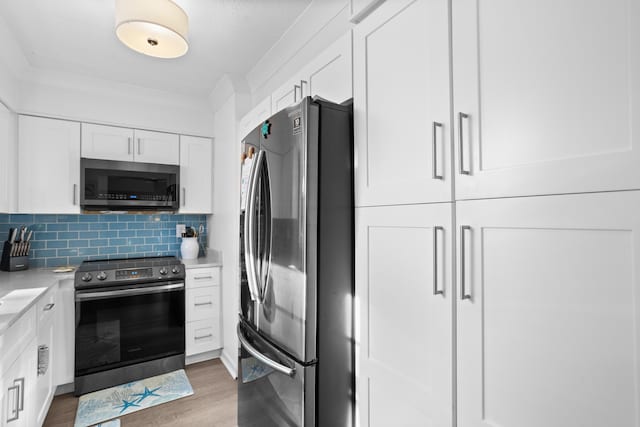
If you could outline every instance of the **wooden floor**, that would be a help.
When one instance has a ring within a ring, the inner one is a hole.
[[[236,382],[230,375],[219,359],[212,360],[186,366],[186,372],[194,391],[193,395],[120,417],[122,427],[149,426],[197,426],[220,427],[237,427],[237,389]],[[78,399],[71,394],[55,396],[43,427],[52,427],[73,426],[78,403]]]

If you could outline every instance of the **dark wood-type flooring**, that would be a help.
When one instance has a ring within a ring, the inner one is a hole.
[[[151,426],[190,426],[237,427],[237,389],[236,382],[230,375],[219,359],[186,366],[186,372],[194,391],[193,395],[149,408],[120,417],[122,427]],[[48,414],[44,423],[44,427],[63,427],[73,426],[78,403],[78,399],[71,394],[65,394],[54,398]]]

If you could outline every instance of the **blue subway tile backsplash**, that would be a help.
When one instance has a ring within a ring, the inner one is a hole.
[[[6,239],[10,228],[26,226],[33,232],[29,261],[32,268],[43,267],[55,267],[67,265],[78,265],[85,260],[112,259],[175,255],[179,256],[181,239],[175,236],[176,224],[183,224],[197,229],[201,223],[204,227],[204,234],[201,238],[201,242],[206,242],[207,224],[207,215],[165,214],[92,214],[70,215],[32,214],[0,214],[0,242]]]

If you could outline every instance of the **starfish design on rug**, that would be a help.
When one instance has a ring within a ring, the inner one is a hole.
[[[119,406],[117,406],[122,408],[120,412],[121,415],[124,411],[130,407],[137,407],[141,406],[137,404],[135,400],[134,401],[130,401],[122,399],[123,404]]]
[[[148,397],[153,396],[159,397],[160,395],[154,393],[162,387],[158,387],[154,389],[150,390],[145,386],[144,392],[142,393],[136,393],[131,395],[134,396],[139,396],[138,400],[137,398],[137,403],[139,403],[143,400]]]

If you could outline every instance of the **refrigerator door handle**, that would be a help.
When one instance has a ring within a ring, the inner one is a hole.
[[[256,185],[258,181],[257,176],[259,169],[261,160],[264,155],[264,151],[260,151],[255,161],[252,165],[249,177],[249,181],[247,199],[247,204],[245,212],[244,234],[245,254],[245,262],[247,273],[247,278],[250,294],[252,301],[262,302],[260,296],[258,288],[255,261],[255,252],[253,235],[255,206]]]
[[[260,280],[263,281],[262,286],[258,285],[261,290],[261,297],[263,302],[267,298],[269,287],[269,278],[271,270],[271,259],[273,235],[272,224],[272,210],[271,185],[267,158],[265,157],[263,161],[265,166],[261,166],[261,171],[264,170],[264,175],[262,178],[264,183],[265,195],[265,216],[266,238],[264,244],[264,257],[263,261],[266,265],[266,271],[262,272],[261,270]]]
[[[288,376],[292,378],[296,371],[295,368],[290,368],[275,361],[271,359],[265,355],[259,352],[256,348],[252,346],[244,336],[242,332],[240,323],[238,323],[237,328],[237,334],[238,338],[242,345],[247,351],[250,354],[254,357],[259,361],[279,372]]]

